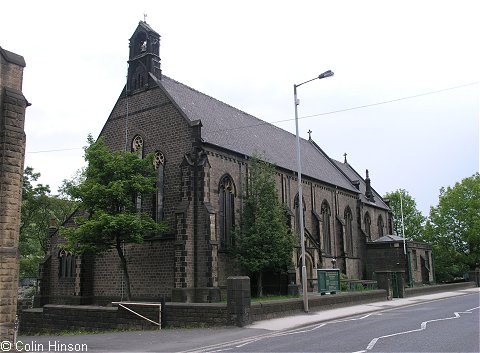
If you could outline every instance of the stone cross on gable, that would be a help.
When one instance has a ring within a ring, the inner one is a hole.
[[[147,14],[145,13],[143,14],[144,20],[145,24],[146,22]]]
[[[344,163],[347,163],[347,153],[345,153],[343,154],[344,158]]]
[[[311,140],[311,134],[312,132],[309,128],[308,132],[309,136],[309,140]]]

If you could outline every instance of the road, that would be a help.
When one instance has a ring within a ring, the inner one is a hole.
[[[327,321],[291,330],[273,330],[253,328],[238,328],[234,327],[205,329],[170,329],[159,331],[146,331],[109,333],[93,335],[20,337],[23,351],[50,352],[60,351],[63,346],[65,352],[70,347],[70,351],[107,352],[289,352],[353,352],[357,353],[380,352],[480,352],[480,291],[462,295],[430,301],[412,298],[413,305],[396,307],[342,319]]]
[[[480,352],[479,293],[474,293],[466,296],[456,297],[387,310],[351,318],[331,321],[291,330],[270,333],[259,336],[224,343],[188,351],[191,352],[354,352],[358,353],[375,352]]]

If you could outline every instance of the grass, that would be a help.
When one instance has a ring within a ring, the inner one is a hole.
[[[272,301],[277,300],[283,300],[295,298],[300,298],[300,296],[298,295],[284,295],[282,296],[278,295],[276,296],[270,296],[256,297],[252,297],[251,300],[253,302]]]

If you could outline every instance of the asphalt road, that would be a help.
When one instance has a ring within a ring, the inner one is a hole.
[[[48,352],[63,351],[114,352],[358,352],[480,352],[480,293],[475,293],[426,302],[419,302],[418,304],[390,309],[348,318],[324,322],[292,330],[271,331],[263,329],[242,328],[182,329],[170,329],[158,331],[144,331],[71,336],[49,336],[19,337],[24,344],[21,348],[25,351]]]
[[[466,296],[456,297],[387,310],[355,317],[331,321],[305,327],[299,329],[275,332],[258,337],[254,337],[233,342],[220,344],[195,350],[197,352],[340,352],[480,352],[480,310],[479,294],[475,293]]]

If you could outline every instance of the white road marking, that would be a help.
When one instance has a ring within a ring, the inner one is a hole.
[[[379,340],[385,338],[402,335],[425,330],[427,328],[427,324],[430,323],[440,321],[450,320],[459,318],[462,316],[459,314],[469,314],[474,310],[479,309],[480,307],[477,307],[470,309],[460,312],[454,312],[454,316],[445,318],[437,319],[430,320],[422,322],[419,329],[410,330],[382,336],[372,339],[366,348],[366,351],[371,350],[372,350],[378,341]]]
[[[264,339],[274,338],[278,337],[298,334],[311,332],[329,324],[345,322],[362,320],[374,315],[378,315],[375,313],[370,313],[363,316],[355,318],[335,320],[315,325],[315,326],[305,329],[300,329],[302,328],[287,331],[270,333],[263,335],[249,338],[241,339],[229,342],[221,343],[203,347],[192,350],[186,351],[184,353],[207,353],[221,352],[219,351],[234,349],[232,348],[222,348],[225,347],[230,347],[241,348],[248,345]]]
[[[182,353],[212,353],[226,351],[236,348],[240,348],[259,341],[265,339],[310,332],[314,331],[329,324],[363,320],[371,316],[382,315],[382,312],[367,313],[364,316],[358,317],[335,320],[330,321],[315,325],[311,327],[303,329],[302,328],[285,331],[270,333],[253,337],[235,340],[233,341],[215,344],[185,351]],[[373,348],[379,339],[390,337],[414,332],[423,331],[426,327],[427,323],[459,318],[461,313],[471,313],[471,311],[479,309],[480,307],[476,307],[462,312],[455,312],[454,314],[459,316],[426,321],[421,323],[421,328],[413,330],[378,337],[373,339],[369,344],[365,350],[358,351],[352,353],[365,353]],[[405,307],[397,307],[399,308],[394,308],[383,310],[383,312],[387,312],[404,308]],[[425,303],[416,303],[408,306],[415,306]]]

